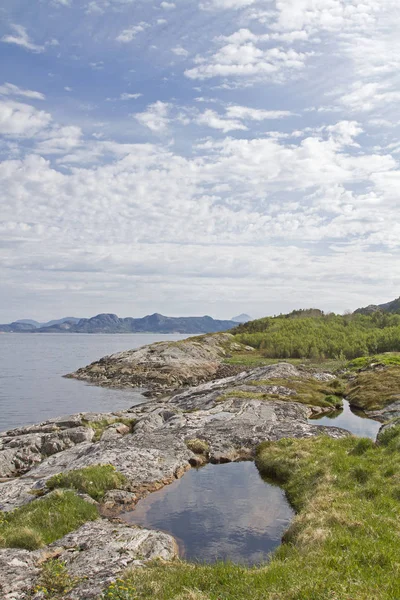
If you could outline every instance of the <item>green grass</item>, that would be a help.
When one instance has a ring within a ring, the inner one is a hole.
[[[284,379],[277,378],[268,380],[257,380],[246,382],[246,385],[250,385],[254,386],[254,392],[248,391],[232,391],[225,394],[218,398],[218,401],[223,401],[232,397],[237,398],[262,400],[266,401],[277,400],[292,402],[296,402],[313,406],[319,406],[327,408],[341,408],[343,404],[342,400],[345,388],[344,382],[340,379],[336,379],[328,382],[321,382],[314,379]],[[294,390],[297,394],[288,396],[275,393],[268,393],[258,392],[256,388],[269,385],[282,386]]]
[[[356,370],[368,368],[372,364],[377,364],[387,366],[391,366],[395,365],[400,366],[400,353],[395,353],[390,352],[383,354],[379,354],[371,356],[366,356],[360,357],[348,362],[345,367],[353,371]]]
[[[229,358],[223,360],[224,364],[238,365],[247,368],[254,368],[262,366],[267,366],[279,363],[283,361],[291,364],[295,366],[303,365],[309,368],[321,370],[327,372],[334,372],[345,367],[346,361],[342,359],[319,359],[297,358],[272,358],[263,356],[261,351],[255,349],[254,353],[246,353],[236,352]]]
[[[46,484],[48,489],[52,490],[58,488],[68,488],[87,494],[98,501],[102,500],[106,492],[110,490],[123,488],[127,484],[127,480],[125,476],[115,470],[112,465],[96,465],[55,475],[48,480]]]
[[[41,499],[35,500],[28,504],[9,513],[0,513],[0,547],[24,548],[30,550],[35,549],[61,538],[68,533],[77,529],[86,522],[96,520],[99,515],[96,507],[79,497],[72,491],[57,491]]]
[[[378,410],[383,408],[396,400],[400,399],[400,366],[390,366],[388,367],[368,370],[357,373],[354,380],[350,381],[347,387],[346,396],[352,406],[364,410]]]
[[[397,600],[400,596],[400,426],[377,446],[371,440],[352,437],[336,440],[326,437],[265,443],[260,446],[257,455],[257,465],[261,472],[283,486],[297,514],[281,545],[267,564],[252,568],[225,563],[209,565],[191,564],[178,561],[167,564],[154,563],[150,568],[133,571],[127,574],[127,581],[134,589],[126,600],[288,600]]]

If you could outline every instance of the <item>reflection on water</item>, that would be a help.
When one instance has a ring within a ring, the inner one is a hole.
[[[343,411],[332,412],[330,415],[319,418],[310,419],[308,422],[320,425],[338,427],[346,429],[355,435],[362,437],[368,437],[375,440],[377,434],[382,424],[372,419],[367,418],[360,413],[356,413],[352,411],[347,400],[343,401],[344,406]]]
[[[219,465],[208,465],[198,470],[192,469],[181,479],[140,501],[134,511],[125,514],[123,518],[131,523],[162,530],[172,534],[180,544],[181,556],[188,560],[211,562],[218,560],[230,560],[237,563],[256,564],[266,560],[269,553],[277,547],[294,514],[286,499],[282,490],[263,481],[252,461]]]

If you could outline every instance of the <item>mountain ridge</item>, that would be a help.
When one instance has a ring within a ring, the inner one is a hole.
[[[120,318],[116,315],[111,313],[102,313],[93,317],[80,319],[72,318],[67,318],[51,321],[44,325],[37,326],[35,322],[28,320],[15,321],[9,324],[0,325],[0,332],[19,333],[179,333],[196,334],[222,332],[235,327],[237,323],[230,320],[217,320],[207,315],[199,317],[169,317],[156,313],[140,318],[134,318],[130,317]]]

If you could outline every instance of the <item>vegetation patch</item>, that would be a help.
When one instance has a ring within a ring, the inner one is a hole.
[[[257,453],[257,465],[261,473],[283,486],[297,514],[281,545],[267,564],[251,568],[222,562],[210,565],[192,564],[177,561],[169,564],[154,563],[150,568],[132,572],[127,576],[136,588],[125,600],[249,600],[393,600],[400,597],[400,453],[398,449],[400,437],[400,426],[396,434],[392,433],[378,445],[369,440],[352,437],[336,440],[324,436],[303,440],[282,440],[278,442],[261,444]]]
[[[113,419],[104,419],[96,421],[83,420],[83,424],[87,427],[93,429],[94,433],[93,441],[96,442],[100,440],[102,435],[107,428],[111,425],[116,423],[120,423],[126,425],[132,434],[134,426],[137,422],[137,419],[115,418]]]
[[[319,406],[329,408],[341,408],[343,404],[342,400],[345,390],[345,384],[343,380],[337,379],[331,381],[325,382],[318,381],[314,379],[284,379],[277,378],[266,380],[255,380],[245,383],[254,387],[254,392],[250,391],[233,390],[221,396],[218,400],[222,401],[230,397],[249,399],[265,400],[266,401],[276,400],[301,403],[313,406]],[[263,386],[279,386],[289,388],[296,392],[296,395],[287,395],[276,393],[267,393],[256,390]]]
[[[188,440],[185,442],[188,449],[192,451],[193,453],[203,455],[207,455],[209,452],[210,448],[208,443],[204,440],[199,439],[195,438],[197,439],[192,439]]]
[[[295,311],[291,314],[264,318],[240,325],[232,331],[238,342],[256,348],[264,358],[321,360],[332,359],[340,361],[350,360],[359,357],[390,352],[400,352],[400,315],[377,312],[370,315],[357,314],[345,315],[325,314],[321,311],[312,310]]]
[[[87,494],[97,501],[101,501],[106,492],[110,490],[123,488],[128,482],[125,476],[117,471],[112,465],[97,465],[57,474],[50,478],[46,484],[48,489],[65,488],[73,489],[79,492]]]
[[[28,504],[9,513],[2,513],[0,517],[0,547],[24,548],[28,550],[33,550],[61,538],[68,533],[77,529],[86,522],[96,520],[99,516],[97,509],[94,505],[77,496],[73,491],[57,491],[41,499],[35,500]]]
[[[79,584],[81,578],[73,577],[68,573],[65,563],[57,559],[51,559],[44,564],[36,586],[35,585],[34,593],[40,593],[45,599],[62,599],[64,596]]]
[[[346,396],[352,406],[364,410],[378,410],[397,400],[400,400],[400,366],[391,366],[382,368],[372,369],[359,372],[348,384],[347,389]]]
[[[372,365],[376,366],[378,365],[387,366],[391,366],[395,365],[400,366],[400,353],[396,353],[388,352],[389,353],[375,355],[371,356],[366,356],[360,357],[348,362],[346,366],[348,369],[353,371],[368,368]]]
[[[137,600],[136,589],[134,583],[134,573],[127,573],[124,579],[118,579],[107,588],[102,595],[100,600]]]

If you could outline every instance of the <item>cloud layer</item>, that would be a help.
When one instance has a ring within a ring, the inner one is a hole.
[[[400,295],[399,154],[399,22],[395,1],[317,0],[221,0],[141,3],[130,0],[96,0],[79,5],[63,0],[49,0],[34,17],[6,1],[8,19],[0,33],[0,49],[6,59],[5,80],[0,82],[1,187],[0,270],[3,292],[0,307],[0,322],[24,316],[46,318],[64,313],[86,315],[105,310],[125,315],[139,315],[155,311],[171,314],[205,314],[226,318],[241,311],[260,316],[311,305],[338,311]]]

